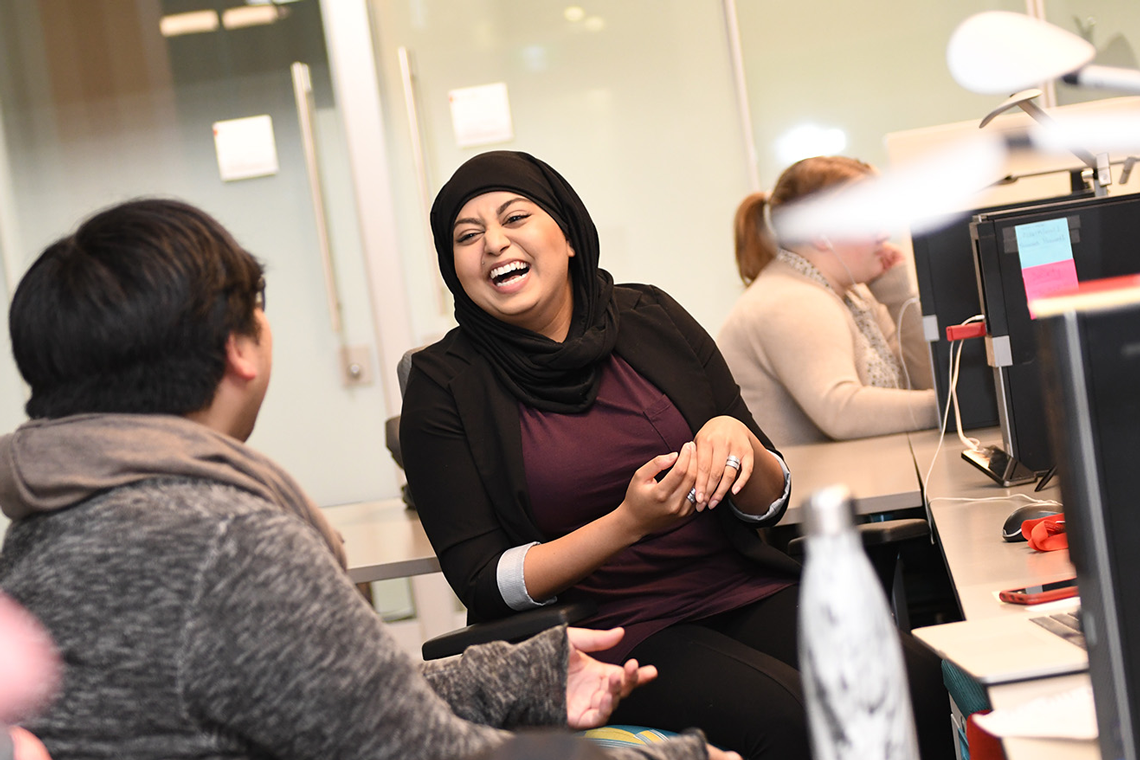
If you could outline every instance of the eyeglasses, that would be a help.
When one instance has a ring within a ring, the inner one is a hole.
[[[254,306],[260,309],[265,312],[266,307],[266,282],[263,276],[258,279],[256,286]]]

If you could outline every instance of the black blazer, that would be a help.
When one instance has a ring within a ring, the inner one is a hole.
[[[424,527],[449,582],[468,609],[472,623],[512,614],[498,590],[496,571],[500,554],[511,547],[545,539],[534,525],[524,471],[518,402],[497,380],[491,368],[458,327],[436,343],[414,355],[401,415],[400,439],[408,482]],[[713,416],[730,415],[744,422],[768,449],[776,450],[755,423],[712,337],[671,297],[651,285],[624,285],[614,287],[620,315],[616,353],[670,398],[695,434]],[[729,509],[714,510],[734,546],[772,574],[796,576],[800,565],[761,540],[756,528],[773,525],[783,516],[786,504],[761,523],[744,523]]]

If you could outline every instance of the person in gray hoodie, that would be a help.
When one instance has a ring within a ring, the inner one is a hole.
[[[64,677],[52,706],[25,724],[56,758],[472,758],[493,751],[523,725],[580,728],[598,725],[634,686],[654,676],[653,668],[601,664],[586,653],[614,645],[622,632],[556,628],[518,645],[499,643],[473,648],[461,657],[424,665],[406,656],[348,578],[341,540],[292,477],[246,444],[268,384],[273,355],[262,268],[211,216],[179,201],[143,198],[103,210],[45,250],[24,276],[11,302],[10,329],[15,362],[31,389],[27,422],[0,440],[0,506],[12,521],[0,552],[0,588],[41,620],[60,650]],[[605,750],[611,757],[724,758],[695,732],[650,748]]]

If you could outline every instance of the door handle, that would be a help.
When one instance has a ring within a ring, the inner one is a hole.
[[[291,66],[291,72],[302,143],[317,234],[319,250],[332,330],[340,336],[342,345],[346,342],[344,336],[339,292],[336,281],[328,231],[326,207],[319,171],[319,165],[313,126],[314,114],[311,79],[309,65],[295,61]]]
[[[372,383],[371,352],[367,345],[349,346],[341,314],[341,305],[328,229],[325,198],[320,176],[318,155],[313,124],[315,114],[309,65],[295,61],[290,67],[312,204],[331,327],[340,344],[339,356],[342,383],[346,386],[368,385]]]
[[[404,99],[409,123],[411,150],[415,171],[419,199],[421,223],[424,229],[428,242],[434,239],[430,224],[431,200],[426,158],[419,117],[415,79],[411,54],[407,47],[400,46],[397,51]],[[435,286],[433,290],[434,302],[439,315],[446,316],[448,303],[445,286],[440,275],[433,251],[429,251],[429,271],[434,273],[433,280]]]

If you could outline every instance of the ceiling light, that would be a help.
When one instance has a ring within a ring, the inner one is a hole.
[[[211,32],[217,30],[219,26],[219,19],[215,10],[204,10],[163,16],[160,20],[160,31],[164,38],[196,33]]]
[[[276,22],[284,13],[283,9],[279,9],[276,5],[263,5],[236,7],[225,10],[222,15],[222,25],[229,30],[253,26],[270,24]]]
[[[813,124],[803,124],[788,131],[776,140],[775,148],[780,164],[785,166],[807,157],[826,155],[837,155],[843,152],[847,144],[847,137],[844,131],[838,128],[823,128]]]

